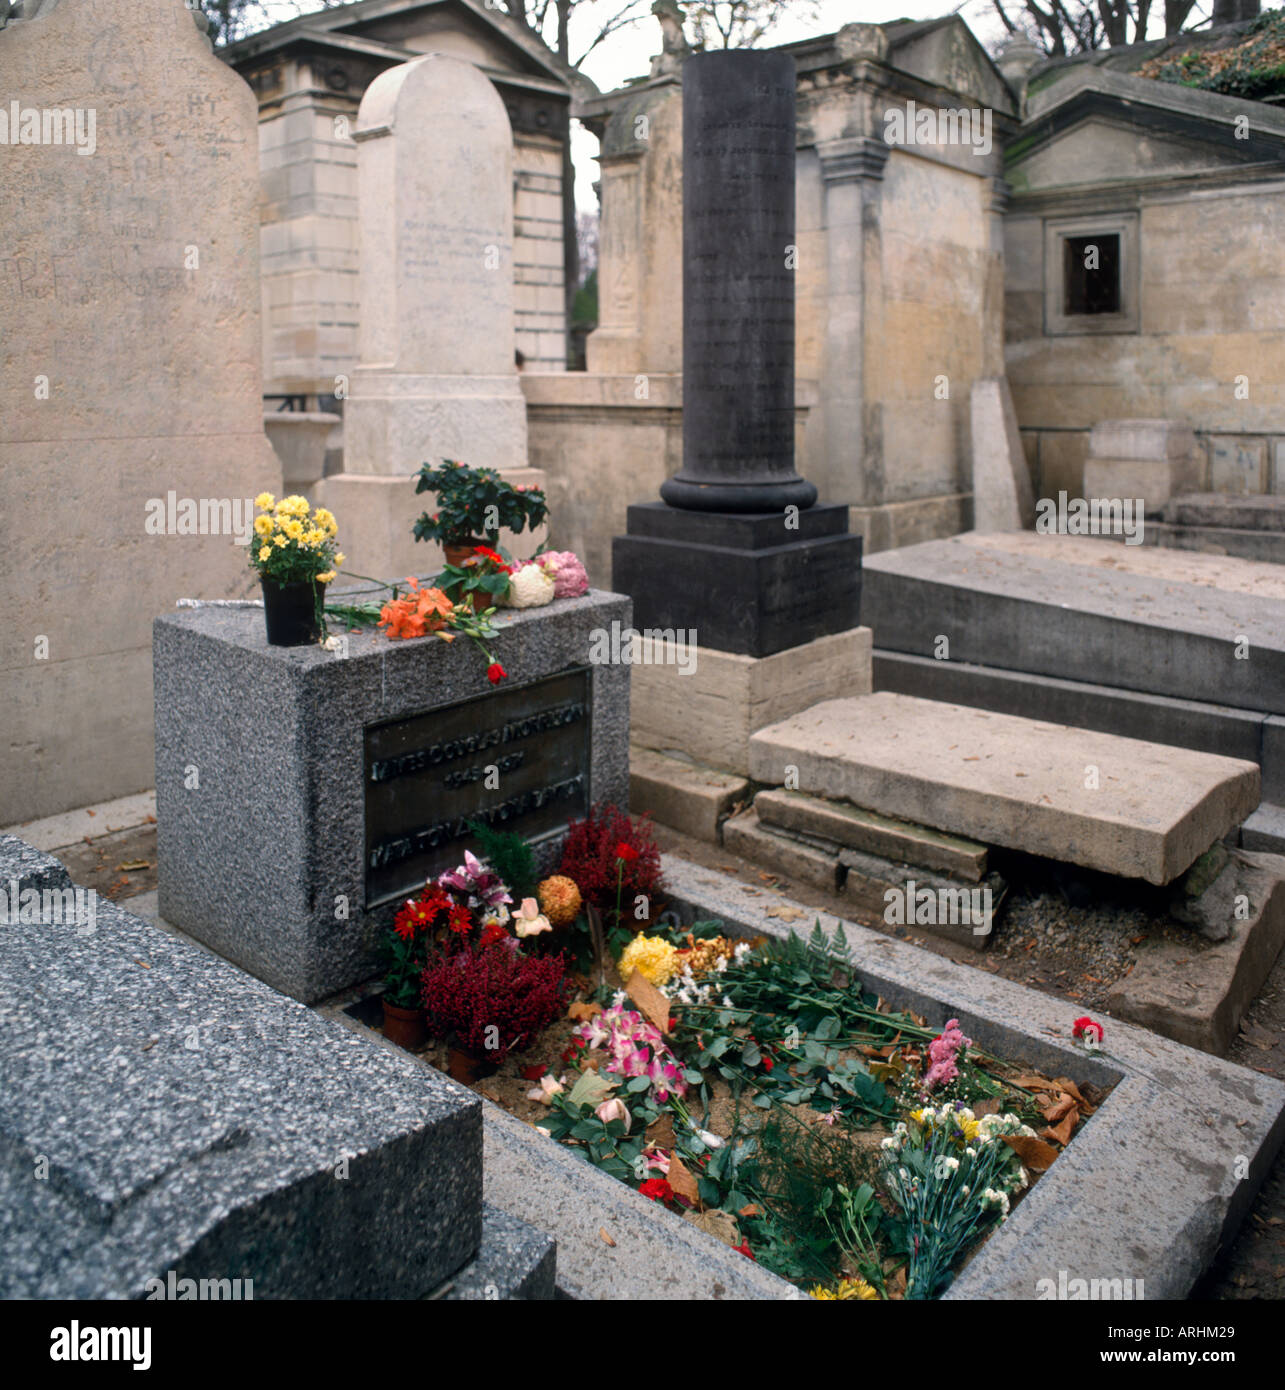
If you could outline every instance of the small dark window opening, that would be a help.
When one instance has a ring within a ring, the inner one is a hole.
[[[1115,314],[1121,312],[1120,275],[1120,238],[1117,233],[1067,238],[1064,243],[1065,284],[1065,314],[1070,315]]]

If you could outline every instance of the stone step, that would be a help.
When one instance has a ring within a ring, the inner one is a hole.
[[[1267,495],[1236,495],[1207,493],[1182,495],[1169,499],[1162,512],[1166,523],[1195,528],[1224,528],[1285,534],[1285,496]]]
[[[750,741],[750,775],[756,781],[779,786],[797,768],[798,789],[948,832],[1122,876],[1164,885],[1182,873],[1208,847],[1241,823],[1259,803],[1259,768],[1249,762],[884,692],[829,701],[759,731]],[[1087,785],[1095,768],[1097,788]]]
[[[1203,702],[1185,700],[1052,677],[876,649],[874,656],[874,689],[964,705],[1258,762],[1262,768],[1264,800],[1285,803],[1285,717]]]
[[[529,1301],[552,1300],[556,1295],[556,1240],[523,1220],[484,1202],[481,1244],[473,1261],[446,1282],[432,1297],[447,1301]]]
[[[945,637],[950,660],[1197,701],[1216,695],[1220,704],[1285,715],[1285,573],[1278,566],[1151,547],[1108,543],[1093,538],[1026,533],[970,534],[874,554],[866,560],[862,615],[880,649],[936,658]]]
[[[1192,526],[1148,521],[1146,531],[1146,544],[1176,550],[1235,557],[1254,562],[1278,565],[1285,564],[1285,533],[1271,530]]]
[[[105,900],[82,899],[72,920],[7,922],[0,966],[0,1249],[0,1298],[144,1299],[151,1279],[252,1280],[254,1298],[406,1298],[428,1293],[475,1255],[482,1228],[482,1116],[479,1098],[390,1047],[374,1044],[279,993],[233,965]],[[0,836],[0,886],[56,892],[74,892],[64,866],[13,837]],[[34,1154],[48,1159],[48,1182],[31,1181]]]
[[[717,843],[719,828],[737,802],[748,800],[749,784],[745,777],[716,770],[675,754],[664,754],[632,743],[629,751],[630,809],[635,814],[650,814],[655,821],[711,843]]]
[[[978,883],[987,870],[987,847],[983,844],[879,815],[843,802],[835,802],[793,791],[766,788],[755,797],[754,808],[762,825],[812,835],[842,847],[898,862],[937,870]]]

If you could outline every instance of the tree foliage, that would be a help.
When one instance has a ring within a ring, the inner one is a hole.
[[[1064,56],[1144,41],[1154,18],[1163,18],[1165,37],[1172,37],[1211,18],[1196,0],[1161,0],[1162,14],[1153,0],[1034,0],[990,0],[1008,34],[1023,34],[1050,56]],[[1216,26],[1252,19],[1259,13],[1260,0],[1212,0],[1212,25]]]

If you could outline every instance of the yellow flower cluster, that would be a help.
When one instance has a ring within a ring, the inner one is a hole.
[[[878,1301],[879,1295],[872,1285],[862,1277],[844,1278],[832,1290],[820,1285],[810,1290],[810,1298],[821,1301],[851,1300]]]
[[[719,960],[732,960],[734,953],[734,943],[729,939],[721,936],[713,938],[696,938],[692,949],[686,959],[686,963],[693,976],[699,976],[717,970]]]
[[[338,528],[334,515],[327,508],[318,508],[314,514],[307,500],[300,495],[291,495],[277,501],[271,493],[265,492],[255,498],[255,506],[262,513],[254,521],[254,530],[260,541],[257,557],[260,563],[265,563],[274,555],[274,550],[284,550],[293,542],[300,550],[319,552],[336,536]],[[315,576],[321,583],[330,583],[336,576],[337,567],[344,563],[345,557],[342,553],[334,553],[333,567]]]
[[[974,1142],[978,1133],[979,1123],[971,1109],[965,1108],[954,1110],[944,1106],[939,1112],[931,1107],[925,1108],[911,1112],[909,1118],[925,1130],[930,1130],[936,1126],[962,1131],[962,1143],[967,1144]]]
[[[660,938],[650,938],[640,934],[628,944],[620,958],[618,969],[622,980],[627,981],[636,968],[652,985],[661,986],[668,982],[679,970],[676,947]]]

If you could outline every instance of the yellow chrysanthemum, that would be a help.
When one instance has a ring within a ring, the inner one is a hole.
[[[303,537],[303,542],[306,546],[313,547],[319,546],[325,538],[321,530],[314,528],[307,531]]]
[[[290,519],[282,529],[289,538],[296,541],[301,540],[304,535],[304,528],[301,522],[296,519]]]
[[[283,548],[288,545],[288,538],[284,535],[279,533],[273,537],[273,542],[276,547]]]
[[[335,535],[337,531],[337,523],[335,517],[327,508],[319,507],[314,514],[314,519],[317,526],[331,536]]]
[[[261,537],[269,536],[272,532],[273,528],[273,523],[271,518],[265,515],[261,515],[255,518],[254,525],[255,532]]]
[[[266,491],[256,496],[254,504],[257,509],[265,511],[274,508],[275,504],[275,499],[272,493]]]
[[[270,547],[266,545],[259,550],[258,559],[262,562],[267,560],[270,556],[272,552]]]
[[[316,575],[316,580],[323,584],[327,584],[333,581],[336,576],[335,571],[331,570]]]
[[[859,1276],[841,1280],[834,1289],[828,1289],[823,1286],[818,1286],[810,1290],[810,1297],[819,1301],[878,1301],[879,1295],[869,1282]]]
[[[963,1133],[965,1143],[970,1143],[976,1138],[979,1126],[979,1122],[974,1118],[959,1117],[958,1124]]]
[[[622,979],[627,981],[635,968],[654,985],[660,986],[668,982],[678,970],[676,947],[660,938],[651,938],[641,935],[634,938],[626,947],[619,960],[619,972]]]
[[[334,557],[334,562],[336,566],[340,566],[345,562],[346,556],[342,553],[336,553]]]
[[[280,500],[275,507],[276,513],[289,517],[306,517],[310,511],[310,507],[306,499],[299,495],[291,495]]]

